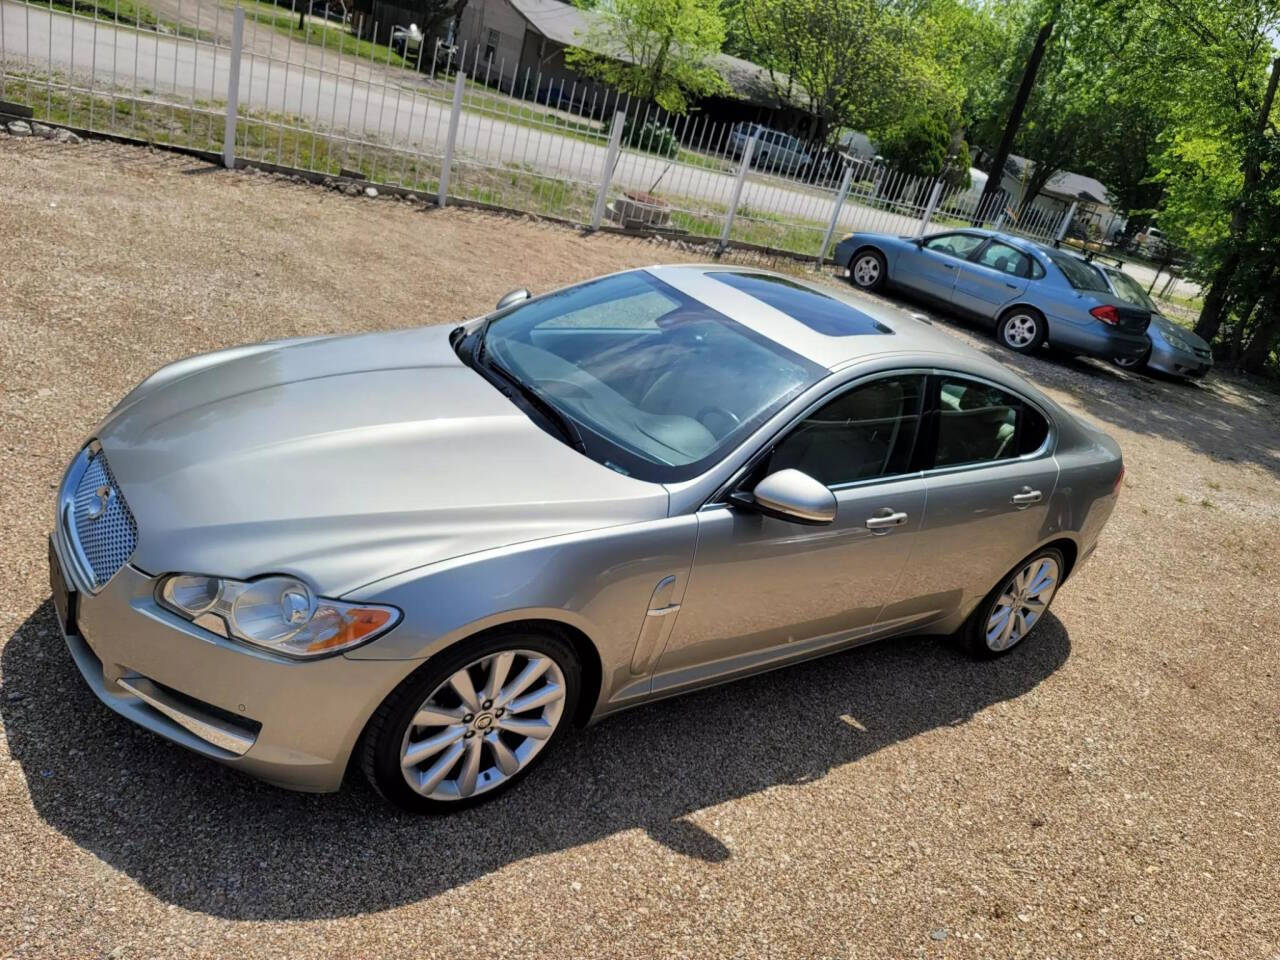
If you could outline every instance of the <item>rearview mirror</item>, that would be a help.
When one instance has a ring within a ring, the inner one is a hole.
[[[500,310],[519,302],[528,299],[532,296],[529,290],[525,288],[518,288],[507,293],[497,302],[496,309]]]
[[[734,502],[775,518],[797,523],[816,525],[827,524],[835,521],[838,505],[835,496],[827,487],[808,475],[796,469],[786,469],[770,474],[760,481],[750,493],[736,493],[730,497]]]

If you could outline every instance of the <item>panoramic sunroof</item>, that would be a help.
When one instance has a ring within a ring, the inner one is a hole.
[[[782,277],[752,273],[725,271],[710,271],[708,275],[777,309],[819,333],[835,337],[874,334],[892,334],[892,330],[861,311],[842,301]]]

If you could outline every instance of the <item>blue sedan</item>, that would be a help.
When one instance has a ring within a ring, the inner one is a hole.
[[[1138,360],[1150,349],[1146,332],[1152,313],[1115,295],[1096,269],[1064,251],[1043,247],[1016,236],[979,229],[961,229],[917,238],[856,232],[843,238],[835,248],[835,263],[848,267],[850,283],[868,292],[892,286],[995,325],[997,339],[1011,350],[1027,354],[1046,344],[1065,351],[1110,360]]]

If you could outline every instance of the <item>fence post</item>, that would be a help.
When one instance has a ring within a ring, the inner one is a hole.
[[[235,165],[235,153],[240,70],[243,42],[245,11],[241,5],[234,8],[225,119],[223,154],[223,165],[228,169],[233,169]]]
[[[931,192],[922,220],[920,227],[917,233],[917,237],[922,237],[927,230],[932,216],[935,211],[943,190],[943,181],[939,180],[934,186]]]
[[[620,110],[615,113],[609,140],[601,182],[595,203],[592,211],[590,227],[594,231],[600,227],[606,207],[608,191],[617,161],[620,153],[623,128],[626,120],[626,113]]]
[[[754,134],[745,146],[728,208],[719,246],[719,252],[723,253],[729,244],[730,233],[735,217],[746,177],[758,138],[758,134]]]
[[[829,223],[818,256],[815,270],[820,271],[838,223],[838,218],[851,187],[853,167],[849,165],[846,169],[836,198]]]
[[[1054,240],[1055,245],[1059,244],[1064,238],[1077,209],[1078,201],[1073,201],[1067,213],[1064,217],[1060,224]]]
[[[462,103],[466,77],[459,67],[455,81],[450,118],[439,183],[438,198],[438,206],[443,208],[446,204],[452,160],[462,109]]]

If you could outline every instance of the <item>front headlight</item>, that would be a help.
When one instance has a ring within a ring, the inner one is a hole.
[[[1189,342],[1177,333],[1167,330],[1164,334],[1167,341],[1176,348],[1188,353],[1194,352]]]
[[[168,576],[159,586],[158,599],[162,606],[204,628],[225,637],[232,637],[265,649],[293,657],[313,657],[331,654],[374,639],[394,627],[401,617],[395,608],[364,604],[357,605],[315,596],[305,583],[293,577],[277,575],[246,582],[222,578],[185,574]]]

